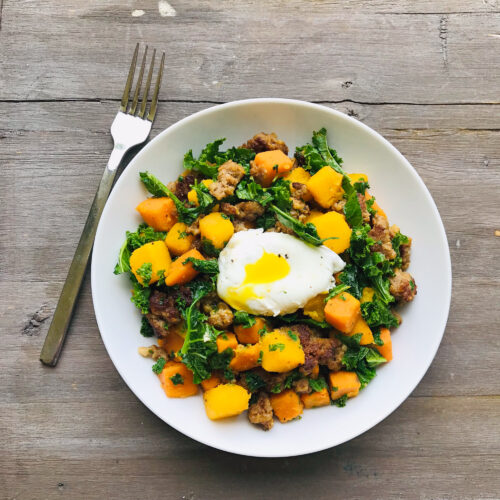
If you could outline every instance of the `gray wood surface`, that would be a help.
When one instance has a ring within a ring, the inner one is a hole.
[[[161,17],[157,1],[89,0],[0,0],[0,351],[0,499],[86,498],[244,499],[253,498],[440,498],[500,498],[500,238],[493,235],[500,227],[500,4],[497,0],[345,1],[286,0],[170,1],[177,15]],[[306,457],[270,460],[237,457],[207,448],[174,431],[149,412],[125,386],[105,352],[96,326],[87,278],[60,364],[54,369],[43,367],[37,359],[57,299],[111,145],[108,129],[119,100],[130,54],[136,41],[148,42],[167,52],[167,70],[161,105],[152,136],[179,119],[215,103],[256,96],[293,97],[322,103],[348,113],[381,132],[411,161],[433,194],[446,227],[453,264],[453,297],[448,326],[436,359],[421,384],[401,407],[373,430],[337,448]],[[131,16],[135,9],[145,10],[141,17]]]

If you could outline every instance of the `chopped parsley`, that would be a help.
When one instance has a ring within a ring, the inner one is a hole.
[[[269,351],[271,352],[279,350],[281,352],[285,349],[285,345],[282,343],[278,343],[274,344],[270,344],[269,347]]]
[[[184,384],[184,379],[180,373],[177,373],[171,377],[170,378],[170,379],[175,386],[178,385]]]
[[[253,326],[256,322],[255,316],[252,315],[244,311],[235,311],[234,316],[233,322],[237,325],[241,325],[244,328],[249,328]]]
[[[298,340],[298,336],[290,330],[289,329],[287,333],[288,335],[292,340],[296,341]]]
[[[265,387],[266,384],[262,377],[257,374],[253,372],[246,372],[244,376],[245,378],[245,382],[250,392],[255,392],[264,387]]]
[[[327,385],[325,380],[323,377],[319,377],[316,379],[309,378],[309,384],[313,392],[319,392],[328,386]]]
[[[332,401],[331,404],[340,408],[345,407],[348,398],[347,394],[344,394],[344,395],[337,399]]]
[[[162,357],[160,357],[152,367],[152,371],[156,374],[160,374],[163,370],[164,367],[166,363],[166,359]]]

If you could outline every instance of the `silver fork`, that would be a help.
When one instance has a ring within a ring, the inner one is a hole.
[[[57,364],[82,282],[93,244],[98,224],[105,204],[109,194],[118,168],[125,154],[129,149],[146,141],[151,129],[157,108],[159,91],[163,73],[165,53],[163,53],[148,114],[145,118],[150,86],[152,81],[156,50],[153,53],[139,110],[137,111],[146,62],[148,46],[146,47],[132,100],[129,106],[131,88],[133,83],[139,49],[139,44],[137,44],[134,53],[121,103],[120,110],[117,114],[111,126],[111,132],[114,142],[114,146],[94,199],[64,285],[46,338],[41,352],[40,359],[46,365],[53,366]]]

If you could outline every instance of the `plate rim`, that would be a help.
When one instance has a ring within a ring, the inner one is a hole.
[[[450,250],[445,228],[440,214],[432,195],[416,170],[397,148],[378,132],[360,121],[338,110],[316,103],[296,99],[280,98],[254,98],[238,100],[212,106],[182,118],[160,132],[139,151],[125,168],[140,160],[143,155],[166,135],[172,131],[201,116],[217,112],[222,109],[255,104],[284,104],[325,111],[337,117],[350,122],[371,135],[391,150],[405,165],[415,181],[419,184],[429,202],[433,212],[437,219],[441,238],[444,243],[444,255],[446,262],[446,266],[444,270],[447,285],[445,301],[446,311],[439,329],[439,340],[436,344],[427,364],[421,375],[410,388],[404,391],[382,415],[361,428],[345,434],[341,441],[334,444],[327,443],[314,446],[292,453],[281,453],[272,451],[272,447],[260,453],[250,453],[219,444],[207,438],[201,439],[185,429],[166,421],[164,417],[158,413],[147,404],[142,397],[133,390],[128,382],[128,374],[119,368],[102,332],[102,319],[97,307],[94,290],[97,280],[93,253],[91,265],[91,282],[92,302],[95,316],[100,335],[107,352],[115,368],[131,392],[154,414],[165,423],[184,435],[200,443],[225,452],[245,456],[260,458],[280,458],[307,455],[335,447],[347,442],[363,434],[376,426],[388,417],[405,402],[422,380],[432,363],[441,344],[448,321],[450,309],[452,292],[452,271]],[[105,217],[109,207],[109,196],[101,216],[94,242],[100,239],[102,230],[101,222]],[[112,191],[120,187],[124,175],[120,175],[114,186]]]

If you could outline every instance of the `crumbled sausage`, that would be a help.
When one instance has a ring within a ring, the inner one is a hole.
[[[245,231],[251,229],[255,229],[256,225],[251,222],[243,220],[239,220],[237,219],[233,221],[234,231],[236,232]]]
[[[307,378],[302,378],[292,383],[292,385],[295,390],[298,394],[308,394],[312,392],[312,390],[310,386],[309,381]]]
[[[274,421],[273,418],[273,412],[269,397],[266,393],[262,392],[258,395],[257,401],[249,406],[248,413],[248,418],[250,422],[254,424],[261,425],[264,430],[270,430],[273,426]]]
[[[195,182],[195,176],[191,174],[188,174],[182,177],[177,180],[175,189],[174,194],[182,201],[187,201],[187,195],[191,189],[191,187]]]
[[[178,297],[182,298],[187,304],[191,303],[192,297],[190,289],[182,285],[178,290],[172,290],[167,293],[158,290],[154,290],[150,297],[150,307],[151,313],[146,316],[153,329],[158,336],[165,336],[168,326],[181,322],[181,314],[176,304]]]
[[[160,316],[150,313],[146,314],[146,318],[153,329],[156,336],[159,338],[167,336],[168,330],[169,325],[166,320],[162,319]]]
[[[417,292],[417,286],[413,278],[409,273],[405,272],[400,269],[395,269],[395,275],[389,279],[390,283],[390,287],[389,291],[394,297],[397,301],[401,301],[408,302],[412,301]]]
[[[199,223],[199,219],[196,219],[192,224],[187,227],[186,232],[188,234],[195,236],[195,237],[199,235],[200,234]]]
[[[234,205],[227,203],[221,203],[221,212],[234,217],[234,218],[245,221],[255,221],[259,216],[263,215],[265,209],[258,203],[254,201],[248,201],[244,202],[241,202]]]
[[[245,169],[239,164],[230,160],[219,166],[217,180],[209,186],[209,191],[218,201],[228,196],[233,195],[236,186],[245,174]]]
[[[342,199],[334,203],[332,207],[332,210],[343,214],[343,210],[346,203],[346,199]]]
[[[409,242],[404,244],[401,244],[400,249],[400,253],[402,261],[401,269],[404,271],[409,267],[411,254],[411,246],[412,242],[411,238],[409,238]]]
[[[263,132],[257,134],[251,139],[241,146],[242,148],[251,149],[257,153],[265,151],[276,150],[281,150],[284,154],[288,154],[288,147],[283,141],[278,139],[276,133],[267,134]]]
[[[224,302],[219,300],[216,294],[212,293],[202,300],[201,305],[203,312],[209,315],[207,321],[213,326],[220,329],[227,329],[233,322],[234,315],[229,306]]]
[[[151,358],[156,361],[161,357],[165,359],[168,359],[168,355],[165,350],[155,345],[152,345],[148,347],[140,347],[138,348],[138,352],[142,357]]]
[[[305,355],[305,362],[303,368],[303,373],[310,373],[316,365],[326,365],[330,371],[338,371],[341,367],[341,362],[345,349],[342,343],[337,338],[324,338],[316,336],[308,326],[299,324],[286,329],[290,329],[299,335],[301,345]]]
[[[372,229],[369,231],[368,236],[375,240],[375,244],[371,247],[371,251],[376,252],[381,252],[387,259],[391,260],[396,257],[396,253],[393,248],[387,217],[376,214],[373,218],[373,222]]]
[[[357,193],[358,200],[361,208],[362,215],[362,219],[364,223],[369,223],[370,221],[370,214],[367,209],[366,202],[364,195]]]
[[[307,187],[303,184],[294,182],[292,185],[293,189],[291,192],[292,209],[289,214],[296,218],[301,222],[304,222],[310,212],[309,205],[303,200],[303,196],[308,192]]]

